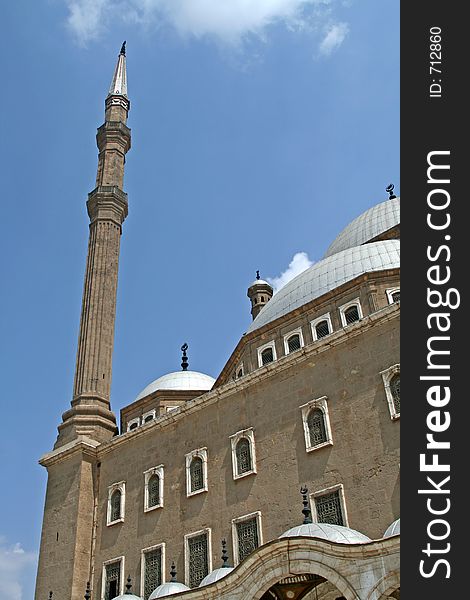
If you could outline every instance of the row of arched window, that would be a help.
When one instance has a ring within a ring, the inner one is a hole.
[[[357,298],[338,308],[341,323],[344,328],[362,319],[363,315],[360,299]],[[313,341],[317,341],[333,333],[332,320],[329,312],[315,319],[310,322]],[[286,355],[296,351],[304,346],[304,341],[302,327],[289,333],[284,336],[284,351]],[[263,345],[257,349],[258,361],[258,367],[261,367],[277,360],[276,344],[273,340]],[[400,301],[400,288],[386,290],[388,300],[390,304]],[[245,369],[241,363],[235,370],[234,378],[239,378],[245,376]]]
[[[333,443],[328,411],[327,397],[325,396],[312,400],[300,407],[304,429],[306,451],[309,452]],[[238,432],[230,437],[231,445],[233,478],[238,479],[248,475],[256,473],[256,461],[254,429],[249,428]],[[208,462],[207,457],[207,448],[200,448],[186,454],[186,489],[188,497],[208,490],[207,475]],[[145,471],[144,511],[149,511],[159,507],[163,507],[163,483],[164,475],[163,464]],[[392,420],[400,417],[400,365],[396,364],[381,373]],[[123,521],[124,514],[125,482],[114,483],[109,489],[107,525]]]

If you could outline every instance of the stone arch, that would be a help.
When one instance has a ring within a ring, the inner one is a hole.
[[[398,570],[395,570],[388,573],[380,579],[368,595],[367,600],[385,600],[393,593],[400,588],[400,574]]]
[[[250,591],[252,600],[258,600],[274,585],[284,578],[290,577],[294,574],[298,575],[307,573],[319,575],[336,586],[339,592],[348,600],[361,600],[348,579],[332,566],[337,564],[334,558],[312,549],[303,552],[301,559],[289,553],[289,557],[286,561],[287,556],[282,557],[276,554],[269,557],[262,557],[251,564]],[[331,561],[331,566],[327,563]]]

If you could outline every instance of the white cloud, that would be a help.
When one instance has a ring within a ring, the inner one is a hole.
[[[25,588],[24,583],[28,580],[30,591],[32,591],[33,587],[37,557],[35,553],[25,551],[18,542],[13,545],[9,545],[4,537],[0,535],[0,579],[2,591],[2,597],[9,600],[26,600],[26,596],[22,594]]]
[[[278,276],[273,278],[267,278],[267,281],[273,286],[274,294],[295,277],[314,264],[309,258],[306,252],[298,252],[293,257],[287,269]]]
[[[96,39],[107,25],[116,20],[135,23],[144,26],[156,26],[169,25],[183,37],[211,37],[226,44],[236,45],[252,36],[265,40],[267,30],[271,25],[282,24],[290,30],[301,31],[316,29],[324,24],[322,17],[331,12],[331,4],[336,0],[65,0],[69,9],[68,26],[81,44]],[[344,27],[344,23],[333,27],[334,31],[323,41],[326,54],[329,47],[337,47],[337,41]]]
[[[335,23],[337,24],[330,25],[319,47],[320,54],[324,56],[329,56],[332,52],[340,47],[347,35],[349,31],[349,26],[345,23]]]

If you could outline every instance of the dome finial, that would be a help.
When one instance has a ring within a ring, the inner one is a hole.
[[[260,272],[258,269],[256,272],[256,279],[259,280],[260,278]]]
[[[128,575],[126,586],[126,590],[125,594],[127,595],[131,595],[133,593],[131,592],[132,584],[130,575]]]
[[[230,565],[226,563],[228,563],[228,554],[226,548],[227,543],[225,538],[223,538],[221,544],[222,542],[222,555],[221,557],[223,562],[222,567],[223,568],[230,568]]]
[[[85,594],[84,596],[85,600],[90,600],[91,598],[90,582],[88,580],[87,584]]]
[[[177,573],[176,568],[174,561],[172,561],[170,572],[171,577],[170,581],[172,582],[176,582],[177,581],[176,578]]]
[[[124,55],[125,57],[126,53],[126,41],[124,41],[121,48],[120,53],[120,55]]]
[[[189,363],[188,362],[187,354],[186,353],[188,349],[188,345],[189,344],[185,343],[181,346],[181,350],[183,353],[181,366],[183,371],[187,371]]]
[[[389,193],[389,200],[394,199],[396,198],[396,194],[395,196],[393,192],[394,188],[394,184],[389,184],[386,189],[386,192]]]
[[[308,524],[312,523],[311,512],[311,510],[309,506],[308,495],[308,489],[305,485],[301,487],[300,492],[303,496],[303,506],[302,513],[304,516],[303,524]]]
[[[53,594],[53,593],[51,590],[49,593],[49,599],[47,600],[52,600]]]

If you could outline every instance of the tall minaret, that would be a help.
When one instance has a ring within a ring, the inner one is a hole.
[[[127,194],[122,191],[124,172],[125,156],[131,145],[131,133],[126,124],[130,103],[127,92],[125,41],[121,49],[108,95],[105,101],[105,122],[97,131],[97,142],[99,154],[95,189],[88,195],[87,207],[90,223],[88,251],[82,305],[73,395],[70,409],[62,415],[63,422],[58,426],[59,434],[55,448],[63,445],[80,436],[86,436],[101,442],[113,436],[116,431],[116,419],[110,408],[110,396],[120,242],[122,225],[128,213]]]

